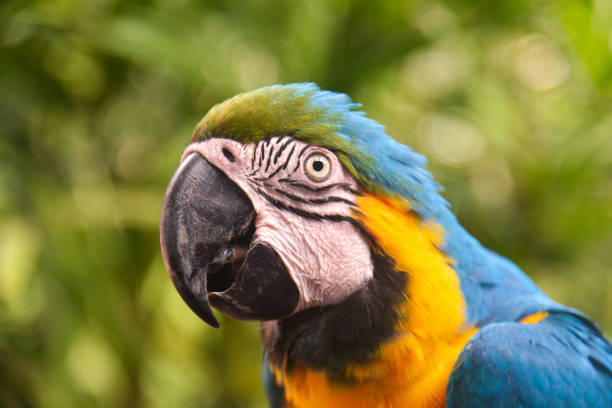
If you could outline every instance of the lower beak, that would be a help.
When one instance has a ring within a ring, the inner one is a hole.
[[[214,327],[220,327],[210,305],[232,317],[245,320],[272,320],[287,316],[293,312],[299,300],[299,292],[278,254],[266,243],[253,241],[255,212],[247,195],[220,170],[212,165],[199,153],[192,153],[183,161],[170,182],[165,197],[161,217],[160,238],[163,257],[172,282],[187,305],[204,321]]]

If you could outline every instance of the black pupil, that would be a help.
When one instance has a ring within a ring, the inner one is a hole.
[[[319,172],[322,170],[323,170],[324,165],[322,161],[318,160],[317,160],[313,162],[312,166],[314,171]]]

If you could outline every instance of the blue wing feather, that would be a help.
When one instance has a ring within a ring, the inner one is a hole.
[[[447,394],[447,407],[579,407],[612,407],[612,347],[605,339],[594,323],[582,316],[566,312],[551,312],[547,318],[535,325],[513,322],[493,323],[480,330],[468,343],[460,355],[449,379]]]
[[[283,387],[278,384],[277,383],[273,374],[270,369],[270,365],[268,359],[266,355],[264,355],[261,368],[262,372],[262,378],[268,400],[269,406],[271,408],[282,408],[286,407]]]

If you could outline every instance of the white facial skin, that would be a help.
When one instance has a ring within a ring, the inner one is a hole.
[[[335,154],[326,149],[308,144],[287,136],[283,136],[245,145],[229,139],[216,138],[192,144],[185,151],[182,158],[194,152],[198,153],[223,172],[244,191],[251,201],[256,213],[254,241],[265,242],[275,250],[283,261],[300,292],[300,300],[295,312],[314,306],[324,306],[338,303],[365,285],[373,277],[373,267],[369,248],[359,229],[348,220],[352,217],[359,186],[353,177],[342,165]]]

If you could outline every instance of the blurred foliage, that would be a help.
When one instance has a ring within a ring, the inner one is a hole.
[[[77,0],[13,0],[0,3],[0,407],[226,407],[265,406],[259,378],[260,355],[257,325],[223,320],[221,332],[207,327],[181,302],[165,272],[158,245],[158,222],[163,193],[195,124],[213,104],[241,91],[279,82],[316,81],[321,87],[348,93],[397,138],[430,158],[430,165],[463,225],[486,245],[516,261],[555,299],[587,312],[612,335],[612,1],[606,0],[508,0],[316,1]]]

